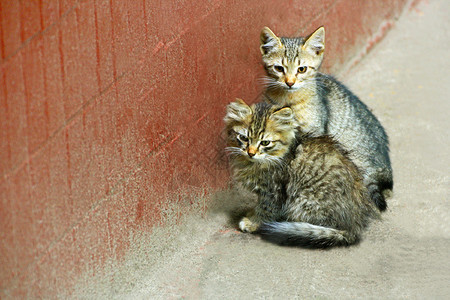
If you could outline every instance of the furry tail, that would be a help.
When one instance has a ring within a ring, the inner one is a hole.
[[[271,222],[269,223],[263,223],[260,228],[259,231],[263,238],[275,243],[282,245],[300,246],[318,248],[325,248],[335,246],[347,246],[355,243],[359,240],[358,236],[349,233],[349,232],[321,226],[313,225],[308,223],[298,222]]]

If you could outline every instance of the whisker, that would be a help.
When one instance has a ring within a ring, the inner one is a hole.
[[[258,82],[260,82],[265,88],[269,90],[278,89],[284,85],[282,84],[271,77],[267,76],[265,76],[263,77],[258,78]]]
[[[240,148],[236,147],[226,147],[225,150],[228,154],[233,155],[243,155],[243,151]]]

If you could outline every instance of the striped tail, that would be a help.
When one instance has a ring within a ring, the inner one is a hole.
[[[298,222],[271,222],[269,223],[263,223],[260,228],[259,231],[263,238],[275,243],[282,245],[300,246],[318,248],[325,248],[335,246],[347,246],[353,244],[358,241],[358,236],[349,233],[349,232],[321,226],[313,225],[308,223]]]

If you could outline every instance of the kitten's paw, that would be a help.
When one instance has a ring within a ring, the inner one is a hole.
[[[391,189],[385,189],[383,190],[382,191],[382,195],[383,195],[385,199],[392,198],[393,196],[393,190]]]
[[[259,224],[252,222],[249,218],[245,217],[239,222],[239,227],[241,231],[251,233],[257,231],[259,227]]]

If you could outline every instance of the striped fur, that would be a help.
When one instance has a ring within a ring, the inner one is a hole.
[[[266,88],[265,95],[268,102],[278,105],[289,106],[293,109],[303,131],[315,136],[320,136],[325,134],[333,136],[344,148],[350,152],[351,158],[358,167],[363,171],[364,183],[368,188],[372,199],[380,210],[385,210],[387,206],[383,193],[390,193],[393,187],[393,177],[389,153],[389,147],[388,136],[380,123],[363,102],[343,85],[331,76],[319,72],[323,57],[325,46],[325,31],[322,26],[307,38],[278,38],[269,28],[264,28],[261,33],[261,48],[262,58],[267,75],[264,81]]]
[[[359,237],[349,231],[338,230],[333,228],[315,225],[309,223],[299,222],[270,222],[268,223],[263,223],[259,229],[260,233],[267,239],[275,243],[282,245],[293,245],[318,248],[325,248],[335,246],[347,246],[353,244],[358,241]]]
[[[228,135],[228,145],[232,148],[231,159],[234,179],[248,189],[258,194],[258,203],[254,210],[241,220],[239,227],[243,232],[259,232],[268,239],[277,243],[316,247],[323,247],[355,244],[371,219],[379,217],[379,212],[370,200],[369,194],[358,169],[338,143],[328,136],[316,137],[301,134],[297,129],[298,123],[290,107],[281,108],[262,102],[250,107],[241,101],[229,104],[225,119]],[[241,119],[232,117],[237,115],[236,110],[248,112]],[[261,157],[248,152],[254,146]],[[262,147],[261,142],[271,140],[266,149]],[[238,136],[246,133],[245,138]]]

